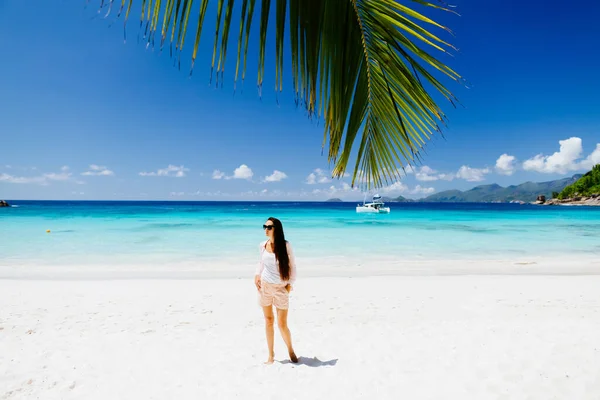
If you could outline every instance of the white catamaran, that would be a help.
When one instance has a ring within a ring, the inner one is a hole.
[[[356,213],[390,213],[390,208],[384,206],[381,195],[375,194],[371,203],[366,203],[364,200],[362,205],[358,204],[356,208]]]

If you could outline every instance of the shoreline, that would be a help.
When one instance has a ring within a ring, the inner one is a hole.
[[[386,276],[465,276],[474,275],[478,276],[569,275],[600,275],[600,255],[591,255],[587,257],[574,257],[568,255],[552,257],[541,257],[527,256],[503,259],[467,259],[439,260],[399,259],[395,257],[383,257],[378,260],[362,260],[352,263],[345,257],[330,257],[324,263],[322,259],[298,258],[299,278],[320,278],[341,277],[356,278]],[[231,260],[199,263],[134,264],[109,265],[105,264],[34,265],[0,265],[0,280],[121,280],[149,279],[156,280],[177,280],[252,279],[256,264]]]
[[[583,206],[596,207],[600,206],[600,198],[596,198],[589,201],[581,201],[559,202],[546,202],[541,204],[533,203],[531,203],[535,205],[550,206]]]
[[[573,198],[560,199],[556,198],[552,198],[544,201],[540,200],[530,203],[534,205],[559,206],[600,206],[600,194],[595,194],[591,196],[581,196]]]

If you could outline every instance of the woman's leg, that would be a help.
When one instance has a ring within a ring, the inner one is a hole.
[[[272,364],[274,360],[274,317],[273,310],[271,305],[267,306],[262,306],[265,319],[266,334],[268,349],[268,355],[269,353],[268,360],[264,363],[268,364]]]
[[[277,309],[278,325],[281,334],[284,341],[287,346],[289,355],[292,362],[297,363],[298,361],[293,349],[292,342],[291,333],[288,327],[287,323],[288,309]]]

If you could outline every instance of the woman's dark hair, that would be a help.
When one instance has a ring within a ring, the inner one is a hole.
[[[281,221],[273,217],[269,217],[268,220],[272,222],[274,226],[273,228],[274,230],[273,236],[274,242],[274,253],[279,264],[279,268],[280,276],[283,281],[289,280],[290,274],[289,258],[287,250],[287,241],[286,243],[283,227]]]

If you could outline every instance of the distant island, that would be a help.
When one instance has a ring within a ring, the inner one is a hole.
[[[409,199],[408,199],[402,196],[399,196],[395,198],[385,197],[386,196],[382,197],[382,198],[384,202],[414,202],[417,200]]]
[[[339,198],[333,198],[326,200],[326,202],[343,202],[343,200]]]
[[[593,170],[584,175],[578,174],[568,178],[543,182],[526,182],[519,185],[514,185],[503,187],[497,184],[480,185],[466,191],[456,190],[447,190],[416,200],[406,198],[402,196],[394,197],[382,197],[383,202],[484,202],[488,203],[495,202],[517,202],[528,203],[535,202],[540,195],[547,199],[556,198],[561,195],[569,197],[571,193],[578,192],[580,196],[586,193],[592,194],[600,191],[600,178],[600,165],[596,165]],[[342,201],[339,199],[330,199],[329,201]],[[582,183],[578,183],[582,178],[586,178]],[[571,185],[575,189],[568,189]],[[357,202],[362,203],[362,199]]]
[[[582,175],[578,174],[571,177],[552,181],[540,182],[526,182],[519,185],[513,185],[505,187],[495,184],[477,186],[472,189],[466,191],[452,190],[440,192],[420,200],[427,202],[517,202],[533,202],[541,195],[551,199],[553,192],[559,192],[567,186],[576,182]]]

